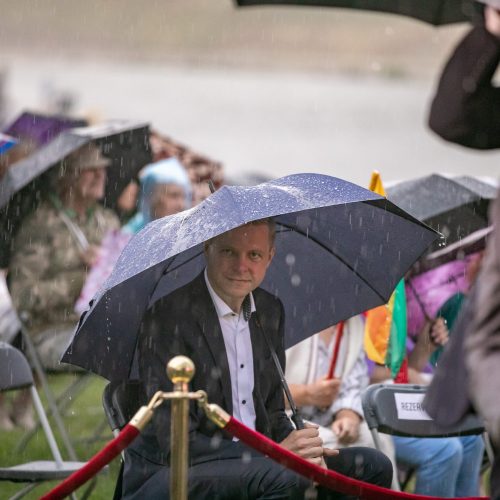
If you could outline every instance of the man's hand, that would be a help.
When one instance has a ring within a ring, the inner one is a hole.
[[[292,431],[280,444],[285,448],[293,452],[312,463],[321,466],[325,466],[323,456],[333,456],[338,454],[338,450],[333,450],[323,447],[323,442],[319,435],[318,426],[306,422],[304,429]]]
[[[484,10],[485,24],[486,29],[493,35],[500,38],[500,11],[491,6],[487,5]]]
[[[448,342],[449,338],[449,332],[444,319],[439,316],[432,324],[430,332],[430,336],[432,343],[436,346],[444,346]]]
[[[342,409],[337,414],[335,420],[331,426],[332,430],[336,435],[340,443],[345,444],[351,444],[358,440],[361,420],[360,416],[355,412],[349,409]]]
[[[99,256],[100,249],[98,246],[94,245],[89,245],[88,248],[80,253],[80,257],[83,263],[88,267],[92,267],[96,262]]]
[[[310,384],[306,385],[308,405],[317,407],[318,408],[327,408],[332,405],[332,404],[338,395],[340,386],[341,380],[337,378],[327,379],[323,377]]]

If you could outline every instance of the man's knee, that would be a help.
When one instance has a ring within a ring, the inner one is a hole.
[[[393,468],[391,462],[388,457],[381,452],[375,449],[363,447],[353,447],[340,450],[340,455],[333,457],[328,457],[327,462],[328,467],[344,475],[380,486],[389,488],[392,482]]]
[[[309,480],[298,474],[282,466],[272,462],[268,459],[264,459],[263,467],[258,466],[254,472],[249,491],[251,497],[257,493],[258,497],[263,496],[265,497],[270,495],[274,498],[304,498],[304,493],[312,484]]]

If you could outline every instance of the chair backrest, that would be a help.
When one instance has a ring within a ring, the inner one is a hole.
[[[465,435],[480,434],[484,432],[484,424],[478,416],[471,415],[455,426],[445,428],[437,425],[425,411],[422,407],[422,402],[425,396],[426,386],[406,384],[375,384],[368,387],[361,396],[365,419],[371,431],[376,430],[383,433],[400,436],[419,437],[445,437]]]
[[[15,390],[31,386],[33,383],[33,378],[32,371],[25,357],[19,350],[4,342],[0,342],[0,391],[4,391]]]
[[[130,420],[141,406],[147,404],[147,400],[145,390],[142,382],[137,380],[120,382],[110,382],[105,388],[103,394],[103,406],[110,426],[113,431],[121,430]]]

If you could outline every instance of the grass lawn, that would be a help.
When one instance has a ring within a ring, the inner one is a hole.
[[[106,443],[112,438],[111,430],[107,425],[103,427],[105,419],[100,397],[107,382],[97,376],[92,379],[90,383],[74,400],[67,410],[64,416],[64,423],[73,442],[78,459],[84,461],[90,458]],[[22,450],[18,450],[18,444],[25,432],[17,429],[10,432],[0,431],[0,465],[6,466],[39,459],[53,459],[43,431],[39,431]],[[92,499],[108,499],[112,498],[119,467],[119,457],[110,464],[109,471],[100,475],[95,488],[91,495]],[[49,376],[49,382],[56,395],[62,392],[76,375],[64,374]],[[7,499],[21,488],[19,484],[5,482],[0,484],[0,499]],[[26,498],[31,499],[39,498],[42,493],[50,490],[58,482],[50,482],[42,485],[34,489]],[[51,424],[64,460],[69,458],[57,433],[52,419],[50,419]],[[95,432],[99,427],[103,430],[100,437],[95,440]],[[46,409],[44,392],[40,389],[40,393]]]

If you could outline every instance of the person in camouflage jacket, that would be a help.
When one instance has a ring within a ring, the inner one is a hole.
[[[49,369],[58,369],[60,357],[67,345],[78,320],[74,307],[84,283],[88,269],[95,260],[101,240],[108,231],[119,228],[119,221],[114,213],[98,204],[98,200],[103,197],[107,167],[110,162],[102,156],[98,148],[91,144],[81,148],[64,160],[60,165],[54,191],[49,194],[34,213],[25,220],[14,240],[9,273],[10,288],[13,302],[19,314],[23,316],[45,366]]]

